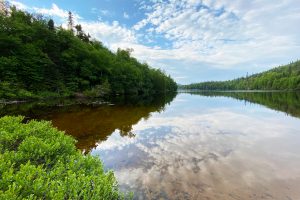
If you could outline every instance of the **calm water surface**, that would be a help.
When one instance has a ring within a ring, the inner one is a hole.
[[[300,94],[287,93],[180,93],[175,97],[165,97],[148,99],[141,101],[120,101],[113,104],[100,105],[96,104],[86,105],[81,104],[69,106],[52,106],[42,109],[36,105],[25,108],[3,107],[1,114],[15,114],[20,113],[32,118],[46,119],[51,120],[55,126],[78,138],[78,147],[102,159],[107,169],[113,169],[122,190],[127,191],[134,191],[135,199],[196,199],[237,200],[259,199],[300,200]]]

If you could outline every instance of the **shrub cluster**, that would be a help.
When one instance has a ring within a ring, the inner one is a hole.
[[[83,155],[80,151],[76,150],[74,139],[60,131],[52,127],[51,123],[45,121],[39,122],[34,120],[27,123],[22,123],[24,117],[11,117],[7,116],[0,119],[0,199],[123,199],[124,195],[119,191],[116,180],[112,171],[105,172],[101,161],[97,158],[87,155]]]

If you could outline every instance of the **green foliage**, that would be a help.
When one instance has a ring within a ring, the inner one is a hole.
[[[253,76],[239,78],[237,79],[226,81],[214,81],[208,82],[198,83],[182,86],[180,87],[183,89],[189,89],[212,90],[300,90],[300,60],[287,65],[278,67],[262,73],[251,75]]]
[[[20,96],[24,97],[25,98],[32,98],[37,97],[30,92],[19,87],[15,84],[12,84],[8,82],[0,82],[0,97],[3,97],[7,99],[16,99]]]
[[[75,149],[75,140],[52,127],[50,122],[42,121],[43,122],[31,121],[25,124],[23,123],[24,117],[7,117],[0,118],[0,199],[120,199],[124,198],[124,194],[119,192],[114,174],[110,171],[106,172],[103,169],[103,165],[99,159],[89,155],[85,156]]]
[[[54,30],[55,29],[54,22],[51,18],[48,22],[48,26],[49,30]]]
[[[101,85],[97,85],[91,89],[86,91],[84,91],[84,95],[88,97],[99,97],[110,94],[111,90],[111,87],[108,81],[106,79]]]
[[[130,55],[131,50],[123,50],[119,49],[115,54],[103,46],[101,42],[95,40],[91,40],[89,34],[84,33],[80,24],[75,26],[75,32],[55,27],[53,20],[46,20],[41,17],[37,17],[31,14],[11,8],[11,15],[0,15],[0,83],[6,83],[14,86],[18,90],[29,91],[31,97],[38,96],[44,93],[57,93],[59,97],[67,94],[82,93],[85,91],[97,92],[99,86],[105,86],[105,92],[99,92],[104,95],[108,93],[115,94],[150,94],[176,90],[177,86],[173,79],[165,75],[162,71],[150,68],[147,64],[142,64]],[[28,98],[28,96],[16,93],[12,90],[5,93],[1,91],[0,98]]]

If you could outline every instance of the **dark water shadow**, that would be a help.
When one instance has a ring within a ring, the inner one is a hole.
[[[22,115],[26,117],[26,120],[32,119],[43,120],[51,120],[53,125],[59,129],[76,138],[78,142],[77,147],[87,153],[96,146],[98,142],[106,140],[114,131],[119,130],[121,136],[132,137],[136,136],[132,132],[132,126],[136,124],[142,119],[147,120],[151,115],[151,113],[163,111],[166,105],[167,105],[175,98],[176,93],[171,94],[165,94],[146,96],[119,96],[110,98],[109,102],[102,99],[94,99],[90,100],[86,99],[77,100],[71,99],[59,99],[48,101],[43,101],[8,105],[0,104],[0,116],[9,115]]]

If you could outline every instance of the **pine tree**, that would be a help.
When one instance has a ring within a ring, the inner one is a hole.
[[[72,12],[70,10],[68,13],[68,29],[72,31],[73,32],[74,23],[73,16]]]
[[[51,18],[48,22],[48,29],[50,30],[54,30],[55,29],[54,24],[54,22]]]

